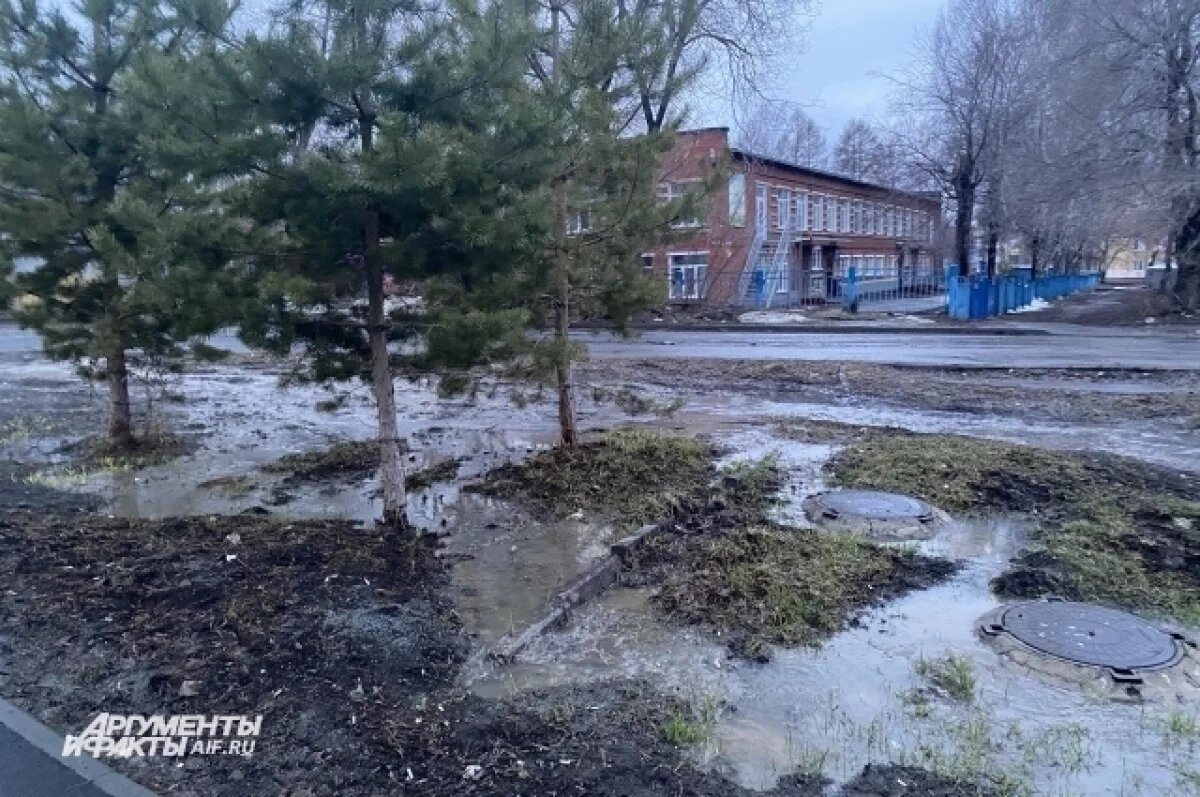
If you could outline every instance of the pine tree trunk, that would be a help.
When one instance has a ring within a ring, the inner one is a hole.
[[[997,271],[998,235],[993,225],[989,225],[989,230],[987,242],[987,274],[989,278],[995,278]]]
[[[1030,279],[1036,279],[1038,275],[1040,262],[1041,238],[1035,235],[1030,239]]]
[[[559,295],[556,309],[555,338],[558,347],[559,357],[556,367],[556,374],[558,398],[558,414],[560,430],[560,444],[565,448],[570,449],[575,447],[578,441],[577,425],[574,410],[574,394],[573,371],[569,348],[569,304],[570,292],[568,275],[562,274],[560,281]]]
[[[369,205],[364,211],[364,258],[366,270],[368,297],[367,331],[371,357],[372,390],[377,410],[377,437],[380,459],[380,479],[383,495],[383,523],[399,529],[407,529],[405,478],[396,415],[393,375],[391,370],[387,336],[389,325],[385,314],[382,264],[379,257],[380,237],[380,214],[378,208]],[[364,113],[359,120],[362,151],[367,154],[373,147],[373,117]]]
[[[396,415],[393,375],[391,371],[387,335],[388,325],[384,308],[383,272],[378,261],[379,219],[378,210],[367,210],[364,228],[367,242],[367,265],[368,311],[367,325],[371,359],[372,390],[377,410],[377,437],[380,459],[380,479],[383,495],[383,520],[385,524],[401,528],[407,528],[405,478]]]
[[[120,342],[115,342],[106,360],[106,379],[108,390],[108,435],[110,443],[118,448],[127,449],[132,447],[134,442],[131,415],[131,406],[128,383],[128,372],[125,349]]]

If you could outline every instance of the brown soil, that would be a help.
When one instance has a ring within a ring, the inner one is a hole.
[[[269,472],[286,474],[286,480],[290,482],[317,481],[331,479],[353,481],[367,478],[373,474],[379,465],[378,443],[373,440],[339,442],[327,449],[307,452],[287,454],[263,469]]]
[[[998,378],[959,368],[913,368],[861,363],[850,363],[690,358],[686,359],[600,360],[580,364],[580,372],[588,379],[601,384],[647,385],[679,393],[707,394],[715,390],[744,392],[767,398],[787,397],[823,403],[879,406],[881,401],[890,406],[972,414],[1034,416],[1073,421],[1127,422],[1131,419],[1157,419],[1200,427],[1200,375],[1193,373],[1154,373],[1039,369],[1005,370]],[[1103,392],[1100,388],[1112,382],[1132,379],[1168,390],[1121,393]],[[1032,390],[1022,379],[1046,381],[1046,385]]]
[[[384,794],[542,797],[555,795],[745,797],[753,795],[714,773],[700,772],[662,731],[668,721],[688,709],[638,682],[529,694],[507,701],[484,701],[452,685],[467,648],[443,591],[444,570],[430,543],[337,521],[277,523],[252,516],[133,521],[91,515],[53,516],[17,511],[0,520],[0,679],[5,695],[61,732],[79,731],[100,711],[152,714],[190,713],[263,714],[263,729],[253,756],[116,759],[112,764],[158,792],[183,795],[336,794],[351,797]],[[766,796],[814,797],[825,793],[824,783],[792,775]],[[894,795],[893,784],[868,770],[850,795]],[[958,792],[930,790],[901,793],[948,795]]]
[[[955,781],[911,766],[883,765],[868,765],[859,776],[845,786],[839,794],[843,797],[990,797],[998,792],[985,786]]]
[[[1051,307],[1024,315],[1022,321],[1048,321],[1100,326],[1117,326],[1146,325],[1146,318],[1152,318],[1156,324],[1191,325],[1200,324],[1200,314],[1183,315],[1171,297],[1140,286],[1102,286],[1097,291],[1081,293],[1053,303]]]

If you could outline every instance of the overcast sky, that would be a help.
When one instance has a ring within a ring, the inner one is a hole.
[[[783,55],[767,82],[767,93],[771,98],[802,104],[833,141],[847,120],[856,116],[871,118],[885,116],[890,84],[884,76],[901,70],[913,59],[913,34],[930,29],[945,0],[818,0],[814,16],[804,21],[804,30],[797,35],[799,51]],[[705,102],[697,115],[699,124],[737,127],[732,107],[720,102]]]

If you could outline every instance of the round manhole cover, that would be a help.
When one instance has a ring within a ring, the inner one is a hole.
[[[1182,654],[1182,649],[1175,638],[1128,613],[1085,603],[1057,601],[1043,602],[1039,601],[1018,604],[1007,608],[1000,614],[999,625],[1003,630],[1030,647],[1046,654],[1080,664],[1126,670],[1148,670],[1174,665]]]
[[[873,520],[897,520],[930,517],[932,513],[929,505],[922,501],[905,495],[875,491],[859,490],[839,490],[818,495],[813,499],[823,510],[831,511],[840,515],[851,515]]]

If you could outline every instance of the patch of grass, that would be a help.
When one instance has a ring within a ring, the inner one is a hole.
[[[712,452],[708,445],[695,439],[654,434],[635,430],[621,430],[582,444],[571,450],[556,448],[541,452],[521,463],[504,466],[491,472],[479,489],[490,494],[519,499],[540,513],[555,517],[565,517],[579,510],[607,515],[623,526],[634,526],[663,519],[707,500],[713,475]]]
[[[1184,712],[1178,709],[1173,709],[1164,723],[1164,733],[1167,741],[1188,741],[1200,739],[1200,725],[1195,715]]]
[[[359,479],[369,477],[379,467],[379,450],[377,441],[371,440],[338,442],[327,449],[285,455],[264,467],[265,471],[286,474],[290,480],[318,480],[334,478]]]
[[[992,586],[1000,593],[1017,597],[1055,596],[1116,604],[1127,608],[1166,612],[1186,622],[1200,622],[1200,481],[1179,473],[1120,457],[1090,453],[1054,452],[1021,445],[943,435],[925,435],[879,430],[853,440],[829,462],[830,481],[840,486],[882,489],[912,494],[950,511],[1006,511],[1027,513],[1037,521],[1031,531],[1032,544]]]
[[[972,703],[975,697],[976,681],[973,665],[970,660],[956,654],[951,654],[941,659],[933,660],[919,658],[914,667],[916,673],[955,700],[965,703]]]
[[[405,487],[409,490],[418,490],[427,488],[438,482],[453,481],[457,476],[460,464],[457,460],[447,459],[427,468],[409,473],[405,479]]]
[[[659,735],[665,741],[675,746],[686,746],[705,743],[710,740],[717,720],[717,708],[716,701],[707,696],[697,710],[687,711],[678,708],[671,710],[659,727]]]
[[[706,624],[732,637],[735,652],[764,659],[766,644],[812,645],[840,629],[854,611],[913,587],[934,582],[953,571],[952,564],[866,543],[853,537],[772,528],[765,526],[719,535],[683,550],[681,566],[670,569],[655,601],[667,613],[685,622]]]
[[[41,416],[30,415],[14,417],[0,424],[0,445],[5,445],[24,440],[51,436],[63,433],[66,429],[66,425],[60,421]]]

